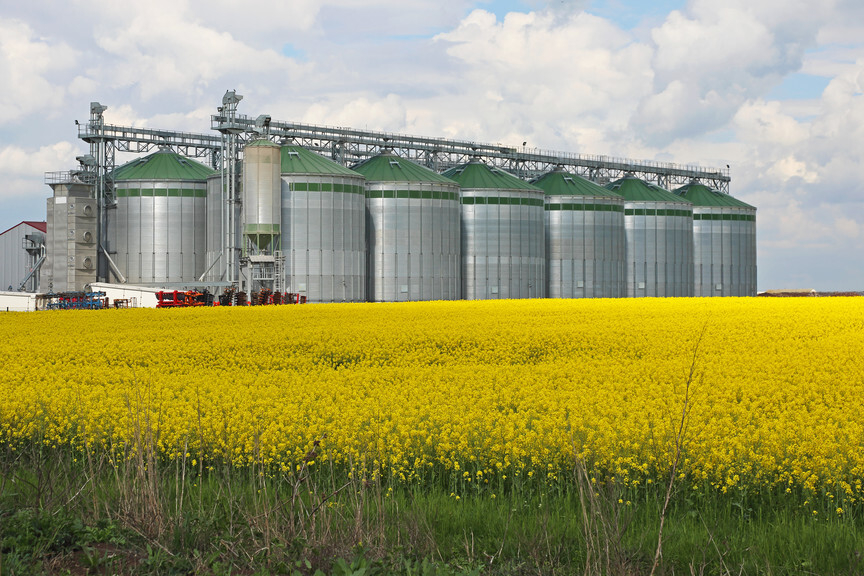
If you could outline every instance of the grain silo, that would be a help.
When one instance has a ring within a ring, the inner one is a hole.
[[[109,252],[129,284],[160,284],[170,282],[195,282],[204,271],[206,248],[206,179],[215,172],[206,166],[167,150],[134,160],[116,169],[113,176],[117,201],[116,209],[108,212]]]
[[[623,297],[625,284],[625,263],[624,198],[580,176],[567,173],[560,166],[532,183],[545,191],[545,221],[547,296],[551,298]]]
[[[675,194],[691,202],[693,206],[694,256],[694,296],[756,296],[756,208],[724,193],[713,190],[702,184],[694,182],[675,190]]]
[[[228,197],[228,186],[224,175],[218,172],[208,176],[206,183],[207,194],[206,199],[206,251],[204,281],[209,282],[230,282],[234,271],[239,268],[239,250],[235,248],[225,248],[231,246],[239,246],[242,235],[241,202],[231,202]],[[232,213],[229,218],[229,209]],[[233,232],[228,231],[233,227]]]
[[[366,177],[366,208],[367,218],[366,233],[368,248],[368,300],[375,302],[437,300],[452,300],[461,298],[460,226],[459,186],[451,180],[428,169],[388,152],[384,152],[357,165],[353,169]]]
[[[280,146],[265,138],[259,138],[246,145],[243,151],[241,178],[241,204],[242,240],[239,261],[239,291],[253,294],[263,290],[282,291],[281,217]]]
[[[359,174],[300,146],[282,146],[281,154],[282,250],[285,257],[285,289],[306,296],[310,302],[361,302],[366,300],[366,250],[365,227],[366,223],[364,178]]]
[[[545,296],[544,194],[542,190],[502,170],[489,167],[475,160],[447,171],[443,174],[453,179],[462,187],[461,213],[462,219],[462,297],[467,300],[521,298],[539,298]]]
[[[689,202],[655,185],[649,184],[630,175],[619,180],[609,183],[606,188],[624,197],[625,208],[626,262],[626,297],[681,297],[693,295],[693,208]]]
[[[242,176],[242,211],[244,243],[243,256],[260,254],[271,255],[280,249],[281,233],[281,194],[280,171],[281,159],[280,146],[267,139],[258,139],[248,144],[244,149]]]

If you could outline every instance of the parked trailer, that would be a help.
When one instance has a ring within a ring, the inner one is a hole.
[[[42,310],[60,310],[103,309],[108,307],[108,299],[105,292],[97,291],[89,292],[71,291],[73,292],[51,293],[37,295],[37,309]]]
[[[158,301],[156,308],[190,307],[205,306],[212,306],[213,302],[213,296],[206,291],[203,293],[193,290],[187,291],[160,291],[155,294]]]

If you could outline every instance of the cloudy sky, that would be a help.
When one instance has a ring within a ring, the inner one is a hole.
[[[757,207],[759,289],[804,287],[825,290],[864,290],[864,4],[858,0],[468,0],[209,0],[149,0],[145,2],[31,0],[0,5],[0,232],[24,220],[43,220],[50,188],[43,184],[44,172],[72,169],[87,146],[78,140],[74,121],[88,119],[90,101],[105,103],[107,123],[198,132],[209,132],[209,118],[229,88],[245,96],[239,111],[250,116],[267,113],[275,119],[516,145],[524,141],[537,148],[731,168],[731,194]]]

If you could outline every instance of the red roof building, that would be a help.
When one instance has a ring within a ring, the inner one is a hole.
[[[47,232],[47,223],[36,221],[24,221],[0,233],[0,291],[18,291],[19,287],[28,292],[36,292],[39,286],[39,271],[33,272],[34,267],[41,264],[40,259],[44,254],[45,237]]]

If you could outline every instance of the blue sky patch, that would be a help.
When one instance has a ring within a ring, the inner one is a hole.
[[[495,14],[498,20],[502,21],[509,12],[520,12],[525,13],[549,7],[554,8],[558,5],[563,8],[570,4],[580,7],[585,11],[609,20],[625,30],[632,29],[645,22],[663,21],[671,10],[682,9],[686,6],[686,0],[653,0],[649,3],[642,0],[484,0],[478,0],[473,8],[479,8]]]
[[[475,8],[483,9],[496,15],[498,21],[502,21],[507,14],[511,12],[519,12],[526,13],[531,11],[537,7],[531,5],[539,3],[530,3],[524,0],[488,0],[478,2]]]
[[[708,133],[703,137],[705,141],[716,143],[726,143],[735,142],[736,136],[734,129],[730,128],[726,128]]]
[[[284,44],[282,48],[282,54],[290,58],[300,61],[306,61],[306,53],[305,51],[290,44]]]
[[[824,90],[828,85],[831,78],[816,75],[801,73],[796,73],[785,76],[780,84],[773,88],[766,96],[767,99],[776,100],[795,100],[816,99],[820,98]]]
[[[653,0],[649,3],[642,0],[591,0],[585,11],[598,16],[610,20],[624,30],[633,29],[645,21],[663,21],[672,10],[682,10],[686,5],[686,0]]]

